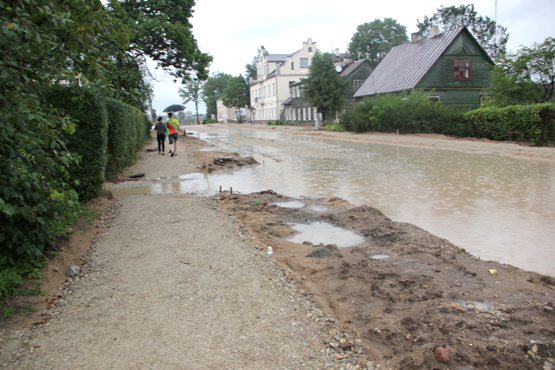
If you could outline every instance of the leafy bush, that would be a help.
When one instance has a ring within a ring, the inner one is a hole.
[[[464,114],[471,124],[476,136],[488,138],[494,140],[506,140],[529,141],[536,145],[544,145],[549,142],[555,142],[555,105],[546,103],[521,106],[517,105],[503,108],[491,107],[477,109]]]
[[[201,121],[201,124],[207,124],[218,123],[218,121],[213,119],[205,119]]]
[[[435,103],[431,101],[428,94],[414,90],[409,93],[405,91],[400,94],[388,94],[367,98],[356,104],[353,109],[342,114],[340,122],[347,130],[359,132],[371,131],[384,132],[394,132],[398,130],[403,133],[439,133],[451,135],[467,136],[472,134],[462,114],[469,109],[462,107],[444,107],[439,103]]]

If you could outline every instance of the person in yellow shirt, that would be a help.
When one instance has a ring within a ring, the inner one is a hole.
[[[172,113],[168,113],[168,118],[166,121],[165,120],[168,133],[168,137],[171,157],[178,154],[176,152],[177,148],[178,132],[177,132],[180,127],[178,120],[174,118]]]

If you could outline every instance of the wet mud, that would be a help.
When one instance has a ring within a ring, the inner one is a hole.
[[[477,369],[524,369],[543,368],[552,364],[555,353],[555,306],[554,298],[555,278],[491,261],[483,261],[444,239],[435,236],[412,224],[393,222],[378,210],[367,206],[354,206],[341,199],[288,198],[269,190],[258,193],[240,195],[218,194],[219,206],[235,216],[263,250],[271,245],[275,262],[286,269],[287,275],[329,315],[337,319],[340,326],[353,337],[361,340],[363,354],[349,353],[353,362],[375,361],[395,369],[454,369],[472,366]],[[309,225],[319,222],[356,233],[364,241],[352,246],[340,247],[319,237],[320,233],[307,234],[311,240],[292,242],[297,224]],[[300,201],[304,206],[282,207]]]

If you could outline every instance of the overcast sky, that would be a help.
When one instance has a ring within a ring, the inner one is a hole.
[[[392,18],[406,27],[409,40],[411,33],[417,31],[416,23],[423,20],[425,16],[431,17],[441,5],[448,6],[474,3],[477,14],[495,19],[497,12],[497,23],[506,28],[509,35],[508,50],[514,52],[522,46],[530,46],[534,43],[541,43],[548,37],[555,37],[555,0],[477,0],[473,2],[430,0],[355,1],[348,5],[338,2],[327,3],[320,0],[283,0],[276,2],[263,2],[252,0],[197,0],[192,21],[194,35],[202,51],[213,56],[210,73],[221,72],[236,76],[240,74],[245,75],[245,65],[250,63],[262,44],[270,54],[289,54],[301,48],[304,41],[311,38],[321,52],[330,52],[337,48],[344,53],[358,25],[378,19]],[[173,82],[172,78],[157,70],[155,74],[159,82],[154,82],[154,95],[153,107],[159,115],[167,105],[183,102],[177,92],[181,85]],[[194,104],[188,103],[188,110],[194,112]],[[199,109],[199,113],[206,113],[204,104]]]

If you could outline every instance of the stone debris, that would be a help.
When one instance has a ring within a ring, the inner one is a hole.
[[[65,273],[67,277],[72,277],[77,275],[81,272],[81,268],[78,266],[70,266]]]
[[[312,258],[323,258],[327,256],[331,255],[342,258],[343,257],[338,248],[336,244],[332,244],[324,245],[322,242],[317,248],[316,250],[315,250],[306,256]]]

